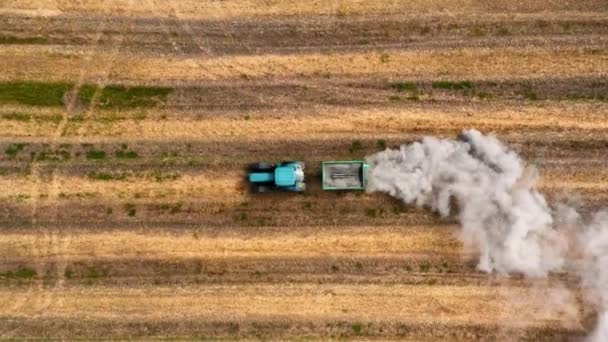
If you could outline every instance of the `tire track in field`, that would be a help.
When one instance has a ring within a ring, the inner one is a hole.
[[[104,76],[97,82],[95,91],[90,100],[83,114],[84,119],[84,123],[76,135],[80,139],[83,135],[87,120],[94,116],[96,104],[108,80],[117,57],[121,51],[125,40],[125,34],[120,35],[115,49],[104,71]],[[68,264],[67,256],[65,254],[64,257],[59,259],[57,267],[57,277],[58,281],[55,284],[54,291],[63,290],[65,283],[65,276]],[[56,255],[61,254],[61,251],[68,247],[71,243],[72,235],[68,233],[63,234],[61,230],[56,230],[55,236],[59,235],[56,241],[55,248]],[[70,115],[79,114],[81,113],[71,113],[66,110],[63,114],[62,120],[58,128],[53,137],[53,143],[55,146],[64,134]],[[84,84],[86,72],[87,72],[86,64],[84,64],[77,82],[73,90],[74,101],[79,101],[78,96],[81,89]],[[57,170],[57,166],[53,170],[52,193],[49,197],[52,202],[57,203],[60,185],[58,181]],[[105,24],[98,29],[93,47],[92,53],[87,56],[90,61],[95,55],[96,51],[101,51],[99,44],[104,35]],[[54,208],[52,217],[57,219],[57,204]],[[61,300],[56,304],[62,307],[66,304]],[[129,0],[127,4],[132,5],[134,0]]]
[[[187,23],[181,21],[181,18],[174,8],[171,2],[163,3],[164,8],[157,4],[156,0],[146,0],[153,7],[155,12],[162,13],[169,11],[171,15],[176,17],[182,28],[186,28],[187,36],[193,37],[193,33]],[[172,35],[169,26],[166,22],[167,20],[163,18],[159,18],[161,28],[165,33],[172,46],[174,51],[179,54],[185,53],[180,45]],[[208,74],[211,80],[216,80],[220,79],[220,75],[218,75],[207,68],[201,63],[194,59],[190,59],[186,61],[195,65],[199,69],[203,70],[207,76]],[[214,51],[206,45],[197,44],[193,44],[198,50],[198,57],[200,53],[211,58],[215,55]]]
[[[30,166],[30,175],[34,181],[34,185],[30,190],[30,197],[31,201],[30,208],[30,225],[33,230],[37,230],[41,227],[37,219],[38,214],[41,189],[44,183],[38,166],[33,159]],[[53,244],[53,238],[48,236],[47,234],[41,235],[42,231],[36,233],[36,240],[30,246],[32,253],[32,258],[36,266],[34,268],[40,277],[46,270],[46,263],[38,261],[37,255],[41,249],[49,250],[48,243]],[[32,294],[34,290],[34,285],[30,284],[24,294],[13,299],[7,312],[16,312],[30,301],[36,306],[40,303],[35,295],[32,299]],[[14,334],[21,327],[17,326],[15,328],[0,333],[0,338],[12,338]],[[48,8],[38,10],[37,12],[47,11],[50,12],[57,11],[61,12],[56,3],[53,10]],[[44,282],[40,280],[37,284],[38,291],[42,291],[44,287]],[[45,3],[46,7],[50,3]]]
[[[30,219],[29,225],[35,232],[39,226],[37,218],[38,207],[39,205],[41,181],[38,166],[32,162],[30,172],[35,185],[30,188],[30,196],[31,200],[30,207]],[[9,307],[3,311],[8,315],[12,313],[17,312],[30,300],[36,305],[38,296],[31,296],[34,292],[34,284],[29,284],[25,293],[20,296],[16,296],[10,304],[3,303],[3,307]],[[43,239],[41,238],[41,232],[36,232],[36,238],[30,245],[32,256],[32,260],[35,265],[36,272],[43,273],[46,266],[46,262],[40,262],[38,256],[41,248],[45,246]],[[8,331],[3,331],[0,337],[3,338],[9,338],[13,337],[13,333],[20,328],[16,327]],[[43,287],[42,282],[39,282],[36,291],[43,292]],[[46,234],[42,237],[46,239]]]
[[[68,262],[65,255],[60,252],[70,244],[71,234],[66,234],[60,229],[48,230],[50,229],[45,229],[51,240],[53,253],[56,255],[62,255],[55,266],[56,272],[55,280],[53,286],[45,291],[46,297],[40,305],[39,311],[41,316],[49,307],[56,306],[63,308],[65,304],[63,300],[54,296],[57,292],[62,291],[65,285],[65,281],[64,276]],[[79,105],[79,93],[84,83],[84,77],[87,71],[86,62],[91,60],[94,56],[96,51],[96,46],[104,34],[105,24],[100,26],[90,53],[86,56],[78,78],[71,92],[71,99],[67,95],[63,97],[67,102],[63,111],[61,120],[54,131],[50,140],[50,145],[53,149],[57,147],[61,138],[64,134],[65,130],[71,115],[77,115]],[[48,200],[51,204],[51,217],[56,219],[58,215],[58,206],[52,203],[57,203],[59,192],[59,187],[58,176],[59,170],[57,166],[53,166],[51,173],[50,188],[48,195]],[[91,103],[87,111],[92,107],[98,91],[92,97]]]
[[[176,17],[181,27],[182,32],[191,40],[193,46],[195,46],[200,52],[209,56],[210,58],[215,57],[218,63],[224,68],[234,70],[241,75],[241,77],[247,78],[249,69],[241,63],[236,61],[226,62],[221,59],[222,51],[216,52],[211,49],[207,37],[202,38],[204,42],[197,35],[191,26],[187,17],[180,12],[179,11],[176,6],[169,2],[167,4],[173,16]],[[241,44],[230,30],[225,30],[224,33],[232,45],[238,45],[251,53],[251,49],[248,45]],[[212,80],[216,80],[221,78],[221,76],[213,73],[201,63],[195,60],[194,63],[208,74],[213,76]],[[259,96],[258,94],[252,91],[245,91],[241,88],[237,88],[236,92],[251,96]],[[225,26],[230,26],[231,24],[227,18],[223,21]],[[155,2],[155,0],[150,0]]]
[[[222,55],[303,52],[331,52],[380,49],[384,50],[482,46],[488,47],[503,46],[551,45],[564,44],[581,46],[600,43],[602,35],[607,30],[606,23],[596,16],[579,19],[564,15],[549,19],[539,16],[525,17],[509,23],[501,16],[481,20],[473,17],[444,15],[432,18],[399,18],[368,15],[348,21],[334,16],[315,16],[300,20],[280,16],[262,20],[214,20],[210,19],[197,21],[185,19],[183,25],[188,26],[192,35],[203,41],[208,54],[212,55],[212,48]],[[72,47],[88,45],[82,35],[88,36],[102,18],[87,16],[77,16],[59,19],[21,19],[11,16],[3,16],[8,19],[6,33],[17,36],[24,26],[46,24],[50,27],[41,32],[54,37],[47,43],[68,44]],[[193,56],[197,54],[194,44],[181,44],[181,51],[176,51],[171,43],[160,39],[156,26],[160,21],[170,26],[177,26],[179,21],[169,17],[149,19],[137,23],[134,31],[129,31],[133,36],[124,53],[145,56],[152,54],[158,57],[171,51],[182,56]],[[108,40],[100,42],[104,49],[110,48],[114,38],[119,32],[108,33]],[[470,32],[483,27],[485,33],[471,41],[466,39]],[[66,35],[65,28],[72,23],[77,26],[78,34]],[[125,25],[135,19],[113,18],[113,25]],[[547,23],[540,25],[533,23],[541,18]],[[453,23],[459,23],[457,29]]]
[[[39,317],[49,308],[53,306],[63,307],[65,304],[62,299],[57,299],[54,295],[65,287],[65,274],[68,261],[61,251],[69,246],[71,238],[71,234],[66,234],[59,228],[50,230],[40,226],[44,232],[44,247],[47,254],[50,252],[59,257],[53,267],[56,273],[53,281],[53,285],[44,291],[44,295],[33,303]],[[79,115],[80,105],[78,95],[83,85],[87,71],[87,61],[91,61],[98,50],[98,45],[102,38],[107,24],[104,20],[99,27],[91,49],[85,57],[77,80],[72,90],[64,96],[65,104],[61,119],[49,140],[50,147],[54,149],[59,145],[71,115]],[[50,217],[56,220],[58,213],[58,207],[52,204],[57,203],[59,192],[59,170],[57,166],[53,166],[50,175],[50,181],[48,185],[48,196],[46,200],[50,203]],[[90,117],[93,113],[95,102],[102,88],[98,86],[84,114],[85,118]],[[31,161],[32,175],[38,182],[42,182],[36,159]],[[38,205],[38,194],[32,206],[34,226],[38,225],[36,217]],[[38,268],[43,269],[45,274],[40,275],[46,278],[47,265],[39,265]],[[109,63],[106,70],[106,75],[108,77],[113,63]],[[45,281],[39,281],[40,290],[44,287]],[[118,45],[120,47],[124,39],[124,35]],[[119,47],[114,55],[115,57],[120,49]]]

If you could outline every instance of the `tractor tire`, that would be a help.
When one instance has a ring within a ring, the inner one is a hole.
[[[298,164],[302,165],[302,169],[305,169],[305,164],[304,162],[294,161],[283,161],[280,163],[284,164],[291,163],[300,163]]]
[[[251,171],[260,171],[258,172],[270,171],[274,169],[275,167],[275,165],[273,164],[262,162],[258,163],[255,163],[250,165],[249,168]]]
[[[272,192],[272,187],[267,185],[254,185],[253,188],[253,192],[256,193],[267,193]]]

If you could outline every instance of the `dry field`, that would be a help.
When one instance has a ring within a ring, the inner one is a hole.
[[[310,1],[288,0],[165,1],[155,0],[2,0],[0,8],[0,338],[123,339],[127,338],[360,339],[459,340],[572,340],[584,337],[593,326],[594,311],[582,305],[575,283],[568,274],[553,274],[549,279],[537,280],[477,272],[475,250],[466,250],[458,240],[456,218],[445,219],[379,194],[321,192],[320,160],[358,159],[386,147],[395,147],[428,134],[454,138],[465,127],[494,133],[542,171],[541,188],[549,199],[575,198],[591,211],[608,202],[608,3],[604,0],[573,1],[551,0],[446,0]],[[244,182],[245,165],[253,161],[304,160],[308,165],[309,191],[305,194],[250,195]]]

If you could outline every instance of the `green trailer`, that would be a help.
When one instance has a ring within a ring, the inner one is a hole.
[[[368,165],[363,161],[326,161],[322,163],[322,190],[364,190],[367,182],[367,171]]]

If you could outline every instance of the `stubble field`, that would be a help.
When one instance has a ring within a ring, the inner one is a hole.
[[[475,251],[461,246],[456,218],[446,219],[379,194],[321,192],[320,161],[355,159],[429,135],[452,138],[468,127],[495,134],[542,171],[540,187],[549,199],[581,200],[588,211],[602,207],[608,199],[608,7],[604,1],[417,1],[394,0],[370,1],[115,1],[9,0],[0,3],[0,337],[5,338],[104,338],[425,339],[569,340],[584,337],[593,325],[594,311],[583,305],[563,305],[569,289],[576,304],[582,300],[569,274],[553,274],[549,279],[535,280],[477,272]],[[309,192],[299,195],[279,193],[262,196],[249,194],[244,179],[246,165],[253,161],[303,160],[307,165]]]

